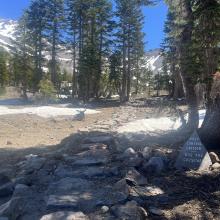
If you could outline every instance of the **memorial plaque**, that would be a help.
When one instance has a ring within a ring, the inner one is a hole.
[[[193,134],[185,144],[182,149],[179,155],[175,165],[177,169],[184,169],[184,168],[202,171],[203,170],[208,170],[209,168],[212,164],[210,157],[204,145],[203,145],[197,132],[195,131]]]

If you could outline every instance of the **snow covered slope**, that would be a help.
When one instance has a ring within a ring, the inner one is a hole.
[[[12,53],[15,49],[16,45],[15,38],[15,34],[16,28],[18,24],[17,21],[11,20],[1,19],[0,17],[0,47],[3,47],[7,52]],[[60,63],[61,69],[65,69],[70,73],[72,73],[72,65],[71,56],[72,58],[71,52],[70,50],[66,50],[66,48],[62,46],[59,46],[59,48],[58,59]],[[49,61],[51,58],[50,52],[48,52],[49,50],[49,49],[43,52],[45,59]],[[44,68],[45,70],[47,69],[45,68]],[[49,42],[48,45],[49,47]]]
[[[9,53],[13,51],[15,47],[15,32],[17,24],[17,21],[11,20],[0,19],[0,46],[4,48]],[[154,74],[156,74],[161,70],[162,64],[162,57],[160,54],[160,49],[157,49],[146,52],[145,56],[146,62],[146,67],[153,71]],[[73,65],[71,60],[72,54],[71,56],[71,51],[62,46],[59,46],[59,50],[58,57],[60,63],[61,69],[66,69],[68,73],[72,73],[72,67]],[[50,60],[51,56],[50,57],[50,52],[46,51],[43,53],[46,59],[46,60]]]
[[[149,50],[151,51],[146,52],[145,57],[146,63],[146,67],[152,71],[153,71],[154,74],[158,74],[158,72],[162,70],[162,66],[163,58],[161,55],[160,49],[155,49],[153,50]]]

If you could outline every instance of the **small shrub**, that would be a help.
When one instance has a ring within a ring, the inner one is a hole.
[[[5,87],[0,87],[0,96],[2,96],[6,94],[6,90]]]
[[[40,95],[43,100],[47,102],[48,101],[57,99],[56,98],[56,89],[55,89],[53,84],[50,80],[46,79],[44,79],[40,81],[39,86]]]

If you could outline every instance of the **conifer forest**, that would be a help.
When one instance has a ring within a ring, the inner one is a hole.
[[[0,5],[0,220],[149,220],[220,220],[220,0],[6,0],[1,0]]]

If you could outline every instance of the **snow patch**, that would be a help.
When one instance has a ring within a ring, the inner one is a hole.
[[[150,134],[165,132],[169,131],[176,130],[182,126],[181,120],[178,118],[179,119],[174,119],[167,117],[163,117],[161,118],[153,118],[147,119],[137,120],[133,122],[128,123],[123,126],[119,127],[117,130],[118,133],[152,133]],[[202,124],[206,113],[206,110],[200,110],[199,113],[199,126],[200,128]],[[186,114],[186,118],[188,118],[188,117]]]
[[[0,115],[23,114],[37,115],[44,118],[48,118],[62,116],[74,116],[78,114],[83,109],[79,108],[66,108],[61,105],[57,107],[53,106],[47,106],[33,107],[19,108],[15,108],[11,109],[5,106],[0,106]],[[99,111],[93,110],[91,109],[87,109],[85,113],[86,114],[96,114],[101,112]]]

